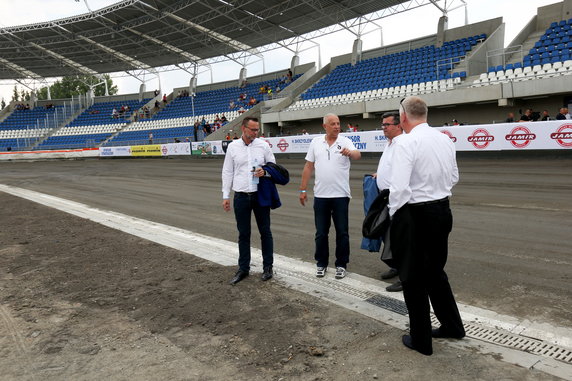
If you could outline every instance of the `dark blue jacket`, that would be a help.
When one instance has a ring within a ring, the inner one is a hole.
[[[364,213],[366,216],[368,212],[371,205],[378,195],[379,191],[377,185],[376,178],[370,175],[365,175],[363,181],[364,203]],[[382,239],[370,239],[363,237],[361,245],[361,249],[366,250],[370,252],[379,252],[381,247]]]
[[[281,206],[279,195],[275,184],[286,185],[289,181],[289,172],[281,165],[269,162],[262,167],[270,177],[261,177],[258,186],[258,193],[257,191],[259,205],[265,207],[269,205],[271,209],[275,209]]]

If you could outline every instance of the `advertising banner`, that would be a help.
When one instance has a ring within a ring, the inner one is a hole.
[[[161,150],[162,156],[172,156],[191,155],[191,142],[186,142],[184,143],[174,143],[164,144],[161,146]]]
[[[131,156],[131,147],[127,146],[123,146],[121,147],[100,147],[99,150],[99,156],[102,157],[127,157]]]
[[[133,157],[150,156],[163,156],[161,146],[161,145],[156,144],[158,145],[152,145],[132,146],[131,149],[131,154]]]

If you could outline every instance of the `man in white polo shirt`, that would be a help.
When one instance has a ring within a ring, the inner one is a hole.
[[[306,163],[303,170],[299,198],[300,202],[304,207],[307,200],[307,184],[315,169],[314,200],[314,211],[316,231],[315,238],[315,259],[317,263],[316,277],[324,277],[329,263],[329,250],[328,237],[332,219],[336,232],[336,271],[335,278],[340,279],[345,277],[350,253],[349,245],[348,212],[349,201],[351,197],[349,182],[350,159],[357,160],[361,158],[361,154],[355,147],[351,140],[343,136],[338,136],[341,130],[339,118],[334,114],[326,114],[323,119],[323,124],[326,134],[312,139],[306,158]]]

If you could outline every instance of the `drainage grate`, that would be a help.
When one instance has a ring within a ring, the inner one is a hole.
[[[399,300],[381,295],[375,295],[365,300],[367,302],[377,306],[394,312],[404,316],[408,314],[408,311],[405,303]]]

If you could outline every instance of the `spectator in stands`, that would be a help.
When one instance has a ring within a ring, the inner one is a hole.
[[[358,132],[359,130],[359,124],[356,124],[353,128],[353,132]]]
[[[280,93],[281,89],[279,85],[277,85],[275,91],[275,93]]]
[[[146,118],[149,118],[150,116],[150,111],[148,107],[146,106],[144,106],[143,110]]]
[[[241,114],[245,112],[246,111],[243,106],[241,106],[238,111],[239,114]]]
[[[151,131],[148,136],[148,140],[149,144],[153,144],[153,134]]]
[[[259,94],[263,94],[267,92],[266,85],[262,85],[259,89]]]
[[[349,123],[347,124],[347,128],[346,132],[353,132],[354,130],[354,129],[351,123]]]
[[[568,112],[568,108],[564,107],[563,107],[561,108],[560,108],[559,112],[556,116],[556,120],[563,120],[570,119],[570,116]]]
[[[285,83],[290,83],[292,81],[293,77],[293,74],[290,68],[287,73],[287,82]]]
[[[302,135],[308,135],[308,133],[306,129],[303,129],[302,131]]]
[[[160,93],[161,92],[157,89],[155,90],[154,91],[154,97],[157,97]]]
[[[257,102],[256,98],[253,97],[255,96],[251,96],[248,104],[249,106],[253,106],[257,104]]]
[[[235,103],[232,99],[229,103],[229,109],[231,110],[235,108]]]
[[[95,109],[94,109],[90,111],[89,114],[93,115],[95,114],[99,114],[100,112],[99,110]]]
[[[528,108],[530,109],[526,109],[525,113],[521,115],[519,122],[522,122],[533,121],[532,113],[533,113],[532,109]]]
[[[215,117],[214,122],[217,123],[221,121],[221,120],[218,114],[216,114]]]
[[[155,101],[155,107],[154,105],[155,111],[159,110],[160,106],[160,104],[158,100]]]
[[[515,121],[514,117],[514,113],[513,112],[509,112],[507,115],[507,120],[506,118],[505,123],[514,123]]]
[[[542,112],[541,121],[547,121],[552,120],[550,116],[549,117],[549,113],[548,110],[545,110]]]
[[[273,91],[271,88],[268,88],[267,93],[269,99],[272,99]]]
[[[196,141],[198,141],[198,132],[201,127],[200,122],[198,121],[196,121],[193,127],[194,139]]]
[[[236,133],[234,133],[233,140],[235,140],[239,139],[239,138]]]
[[[232,139],[229,132],[228,134],[227,132],[226,138],[225,136],[225,140],[230,141]]]
[[[167,102],[167,97],[165,93],[162,98],[162,101],[165,105]]]
[[[460,124],[457,119],[453,119],[452,122],[452,126],[459,126]]]
[[[225,115],[223,114],[222,113],[221,120],[221,121],[223,125],[228,122],[228,121]]]
[[[30,106],[31,105],[27,104],[26,103],[25,110],[30,110]]]
[[[113,108],[111,116],[112,118],[117,119],[119,115],[118,116],[118,112],[116,108]]]
[[[205,134],[205,135],[209,135],[212,131],[212,129],[211,125],[207,122],[206,122],[203,128],[203,130]]]
[[[125,113],[125,106],[121,106],[121,107],[119,111],[119,117],[124,117]]]

